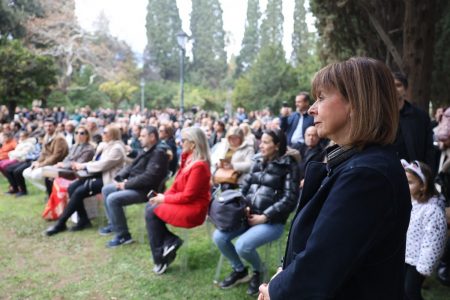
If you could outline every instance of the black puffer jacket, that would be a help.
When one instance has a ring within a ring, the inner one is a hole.
[[[265,163],[260,155],[256,155],[250,172],[245,179],[241,189],[242,192],[249,204],[252,214],[263,214],[269,217],[269,223],[285,223],[289,215],[295,208],[297,204],[299,189],[299,177],[297,164],[293,156],[288,154],[273,160]]]

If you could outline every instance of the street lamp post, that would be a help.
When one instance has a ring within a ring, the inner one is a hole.
[[[183,121],[184,111],[184,61],[186,50],[186,44],[188,39],[188,35],[183,31],[180,31],[177,35],[177,42],[180,49],[180,108],[181,118]]]
[[[141,92],[141,112],[145,111],[144,110],[144,94],[145,82],[144,78],[141,78],[140,82]]]

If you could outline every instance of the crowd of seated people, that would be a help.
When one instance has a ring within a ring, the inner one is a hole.
[[[92,227],[83,202],[86,197],[101,193],[108,224],[98,230],[101,235],[115,234],[106,245],[111,248],[132,243],[132,239],[123,206],[148,202],[145,211],[145,221],[156,274],[162,274],[173,261],[183,241],[167,228],[167,224],[179,227],[190,228],[201,225],[205,221],[215,170],[219,168],[232,169],[239,173],[238,183],[227,187],[239,189],[250,201],[247,224],[238,230],[231,232],[215,231],[213,239],[220,251],[231,263],[232,273],[220,283],[220,287],[226,289],[240,282],[249,282],[248,294],[256,295],[261,279],[261,262],[256,249],[262,245],[280,237],[290,213],[295,210],[309,161],[324,162],[327,141],[320,139],[310,116],[306,114],[310,99],[308,93],[302,92],[295,98],[296,111],[284,106],[277,115],[267,109],[247,113],[241,106],[234,118],[228,113],[220,116],[216,113],[203,111],[189,112],[182,116],[175,109],[155,110],[121,110],[80,108],[71,113],[64,109],[18,108],[10,123],[3,116],[0,140],[0,170],[8,181],[7,194],[19,197],[29,194],[27,183],[31,183],[50,194],[52,190],[52,179],[42,175],[43,168],[49,166],[70,170],[78,174],[68,188],[68,203],[56,223],[45,230],[46,235],[51,236],[66,230],[66,222],[75,211],[80,219],[70,230],[77,231]],[[174,175],[174,184],[165,192],[159,188],[169,172]],[[253,272],[251,277],[243,261],[249,261]],[[156,192],[149,197],[150,190]]]

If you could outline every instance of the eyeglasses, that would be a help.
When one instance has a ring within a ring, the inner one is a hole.
[[[181,140],[182,144],[183,143],[187,141],[188,142],[192,142],[190,140],[183,138]]]
[[[108,131],[105,130],[104,129],[103,134],[108,134]]]
[[[86,132],[82,131],[76,131],[75,134],[78,135],[86,135]]]

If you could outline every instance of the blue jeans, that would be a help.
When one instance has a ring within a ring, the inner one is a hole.
[[[147,201],[145,193],[137,192],[139,191],[129,189],[121,190],[117,189],[114,182],[103,187],[102,191],[104,202],[105,209],[108,220],[108,225],[111,226],[112,231],[116,233],[117,237],[122,237],[129,234],[126,218],[123,208],[123,206],[139,203],[143,203]]]
[[[261,272],[261,261],[256,249],[257,248],[265,244],[276,240],[281,237],[284,229],[284,224],[268,224],[266,223],[248,227],[248,225],[244,225],[240,228],[234,231],[228,232],[221,231],[216,229],[213,235],[214,242],[218,247],[222,254],[228,259],[231,264],[233,269],[238,272],[244,270],[244,265],[240,259],[243,258],[250,263],[254,271]],[[236,240],[235,246],[231,241],[238,236],[240,237]]]

